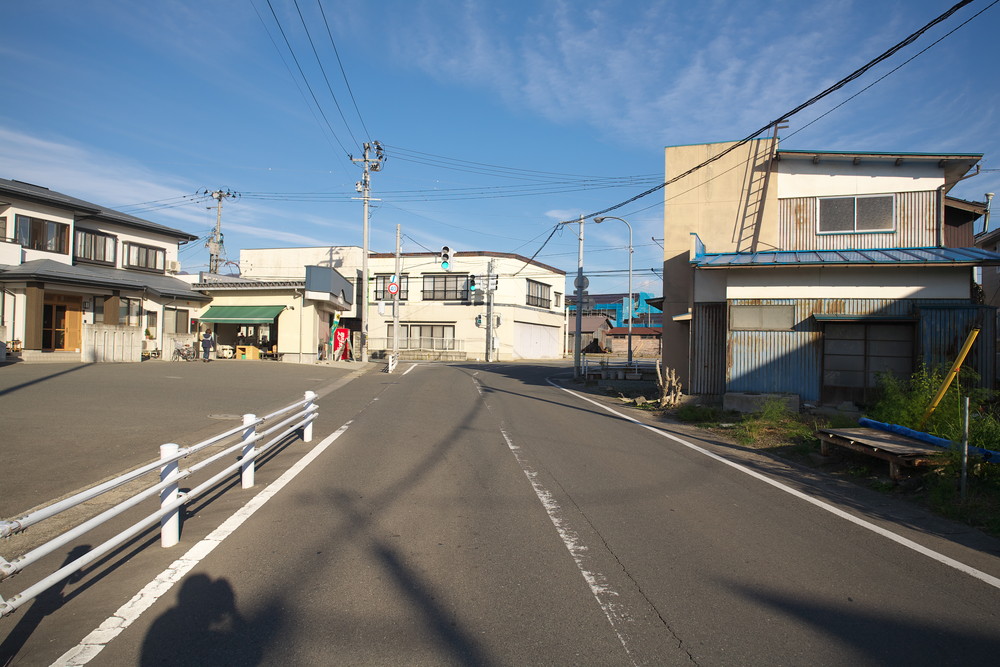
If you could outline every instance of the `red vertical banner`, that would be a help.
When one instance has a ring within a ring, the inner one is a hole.
[[[346,328],[337,328],[334,333],[333,340],[334,347],[333,352],[333,360],[348,360],[349,350],[350,331]]]

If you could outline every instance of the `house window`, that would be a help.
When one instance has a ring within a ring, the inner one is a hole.
[[[450,324],[445,325],[439,324],[400,324],[399,345],[400,349],[425,350],[455,350],[455,326]],[[392,341],[394,330],[392,324],[387,324],[387,339]]]
[[[0,241],[5,241],[9,240],[7,233],[7,220],[6,216],[0,216]]]
[[[164,333],[186,334],[190,333],[190,312],[186,309],[180,309],[165,307],[163,312],[164,324]]]
[[[818,224],[818,233],[838,233],[883,232],[894,230],[894,197],[890,195],[876,195],[872,196],[842,197],[819,198],[818,203],[819,207]]]
[[[526,301],[527,305],[545,308],[549,308],[551,304],[550,293],[551,285],[531,280],[527,280],[527,290]]]
[[[26,248],[63,254],[68,254],[69,248],[69,225],[62,223],[27,216],[15,215],[17,241],[20,245]]]
[[[74,259],[83,261],[109,265],[116,265],[116,236],[78,228],[75,233]]]
[[[120,300],[120,311],[119,323],[126,326],[136,327],[140,326],[141,315],[142,313],[141,300],[132,298],[121,297]]]
[[[375,279],[375,290],[374,299],[377,301],[386,301],[393,300],[394,296],[389,293],[388,286],[391,281],[391,275],[377,275]],[[402,302],[408,299],[408,275],[403,274],[400,278],[399,284],[399,297]]]
[[[131,243],[124,243],[125,266],[129,268],[163,272],[165,263],[165,249]]]
[[[791,331],[794,326],[794,305],[770,305],[756,306],[732,305],[729,314],[730,321],[729,326],[730,330]]]
[[[555,308],[560,308],[562,305],[562,293],[554,292],[554,302],[553,304]]]
[[[155,335],[157,331],[158,319],[158,315],[157,311],[146,310],[146,328],[149,330],[150,334]]]
[[[424,275],[423,280],[422,300],[462,301],[468,299],[468,275]]]

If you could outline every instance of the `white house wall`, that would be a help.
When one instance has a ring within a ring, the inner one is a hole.
[[[338,246],[334,247],[314,247],[254,249],[240,250],[240,275],[245,278],[262,280],[288,278],[302,279],[305,265],[321,266],[336,269],[344,277],[353,281],[355,268],[360,268],[362,263],[362,248],[354,246]]]
[[[808,160],[796,159],[784,159],[778,162],[777,194],[778,198],[814,197],[820,193],[824,196],[845,196],[934,190],[944,184],[944,173],[935,162],[905,161],[898,167],[887,161],[862,161],[855,166],[848,161],[821,160],[817,165]],[[836,169],[841,173],[831,173],[831,164],[836,164]]]
[[[924,267],[902,268],[892,267],[876,268],[854,267],[849,268],[798,267],[752,270],[729,270],[725,293],[725,300],[743,299],[969,299],[971,274],[969,269],[940,267]],[[715,272],[703,270],[698,272],[698,283],[703,279],[701,275]],[[705,299],[705,301],[716,301],[721,299]]]

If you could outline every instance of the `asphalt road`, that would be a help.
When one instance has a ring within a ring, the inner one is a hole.
[[[395,375],[362,374],[321,398],[316,440],[340,432],[315,459],[95,656],[93,665],[413,664],[774,665],[995,664],[1000,642],[1000,543],[886,498],[706,437],[696,430],[623,413],[611,401],[567,392],[547,380],[566,368],[514,365],[403,364]],[[52,664],[181,554],[254,494],[236,490],[195,507],[185,523],[184,544],[169,550],[142,543],[64,587],[59,595],[18,616],[0,620],[4,648],[17,648],[14,664]],[[300,442],[267,464],[259,476],[262,489],[314,446]]]

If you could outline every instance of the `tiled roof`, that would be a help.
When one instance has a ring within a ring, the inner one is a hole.
[[[114,289],[146,290],[154,294],[173,298],[197,301],[211,301],[210,297],[193,290],[190,285],[179,279],[166,275],[102,267],[66,264],[47,259],[30,261],[17,266],[0,267],[0,282],[22,281],[29,280],[93,286]]]
[[[0,195],[20,198],[38,203],[74,211],[78,220],[94,219],[103,220],[164,235],[185,241],[192,241],[198,238],[186,232],[159,224],[51,190],[45,187],[19,181],[0,178]]]

